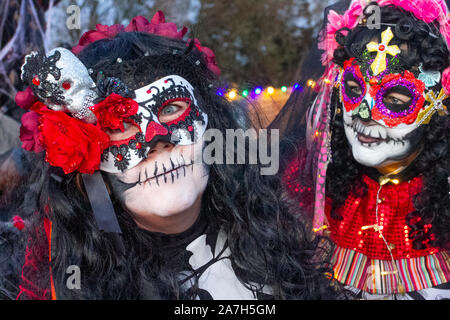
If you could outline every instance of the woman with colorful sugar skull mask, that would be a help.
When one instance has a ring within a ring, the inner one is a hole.
[[[184,29],[179,32],[174,24],[166,23],[160,11],[150,23],[142,17],[135,17],[128,27],[119,26],[101,27],[84,35],[74,51],[93,81],[85,78],[91,93],[79,96],[81,109],[73,108],[63,102],[57,112],[38,102],[30,108],[40,120],[37,132],[28,125],[24,130],[23,139],[35,131],[39,136],[36,142],[43,145],[46,163],[42,153],[35,157],[44,165],[31,175],[31,182],[38,183],[38,192],[26,194],[29,199],[36,199],[37,213],[30,223],[32,230],[19,298],[130,299],[252,299],[270,297],[279,299],[300,298],[335,298],[335,292],[325,274],[328,270],[326,249],[318,249],[318,239],[311,241],[304,227],[286,209],[279,197],[275,177],[262,177],[256,165],[206,165],[196,159],[203,149],[202,137],[207,127],[222,131],[240,128],[235,117],[235,107],[216,94],[218,80],[212,52],[195,41],[183,41]],[[70,81],[61,81],[61,88],[49,77],[42,77],[31,56],[23,68],[23,79],[29,81],[37,96],[44,100],[49,97],[38,89],[42,82],[52,80],[54,85],[47,85],[56,93],[70,87]],[[82,274],[79,291],[66,287],[68,266],[79,266]],[[55,63],[60,72],[53,80],[63,80],[64,67],[71,65]],[[37,63],[49,59],[61,49],[57,48],[44,58],[38,55]]]
[[[314,103],[307,113],[306,147],[286,171],[288,193],[300,197],[305,209],[307,202],[313,205],[308,207],[314,215],[314,231],[329,233],[336,246],[332,261],[336,279],[353,289],[362,298],[432,299],[449,297],[450,264],[448,255],[449,243],[449,171],[448,144],[449,140],[447,100],[450,93],[449,81],[448,10],[444,1],[354,1],[340,14],[330,10],[319,44],[325,72],[315,88],[318,94]],[[301,174],[293,181],[293,171]],[[309,165],[316,169],[302,172]]]

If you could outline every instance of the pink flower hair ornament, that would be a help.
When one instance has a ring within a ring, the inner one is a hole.
[[[359,0],[354,0],[345,14],[341,15],[332,10],[328,13],[328,24],[323,35],[323,39],[319,44],[319,48],[325,51],[322,57],[322,65],[328,65],[332,60],[335,49],[339,46],[335,38],[337,31],[343,28],[354,29],[362,19],[364,8],[370,3],[376,2],[381,7],[391,5],[402,8],[406,11],[413,13],[416,18],[425,22],[425,23],[438,22],[441,34],[446,41],[448,47],[450,48],[450,20],[446,3],[442,0],[379,0],[375,1]]]

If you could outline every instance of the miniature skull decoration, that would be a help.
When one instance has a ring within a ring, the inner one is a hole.
[[[73,54],[67,49],[58,47],[52,50],[45,55],[41,53],[33,52],[25,57],[25,62],[22,68],[21,79],[30,85],[34,94],[51,109],[57,111],[62,111],[70,113],[75,117],[89,123],[96,123],[96,117],[89,108],[98,95],[94,89],[95,84],[83,63]]]

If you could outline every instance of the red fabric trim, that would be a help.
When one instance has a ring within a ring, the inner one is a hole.
[[[16,298],[17,299],[48,300],[52,298],[52,280],[50,277],[49,287],[42,287],[36,284],[46,278],[45,268],[50,267],[51,251],[46,248],[38,248],[43,245],[46,246],[50,244],[51,238],[51,223],[48,219],[44,219],[43,227],[35,229],[35,237],[29,237],[27,247],[25,253],[25,262],[22,268],[22,272],[21,276],[22,280],[21,284],[19,285],[20,291]],[[51,278],[51,269],[49,268],[49,275]],[[46,254],[50,254],[49,258]]]

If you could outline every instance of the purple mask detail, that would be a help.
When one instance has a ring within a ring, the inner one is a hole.
[[[409,81],[405,79],[397,79],[387,83],[377,92],[375,100],[375,105],[382,114],[387,117],[392,118],[399,118],[404,117],[414,112],[417,103],[419,98],[419,94],[417,89],[414,84]],[[409,92],[412,100],[408,103],[408,107],[402,111],[396,112],[392,110],[387,106],[385,104],[383,100],[388,91],[395,87],[400,87],[407,88]]]

